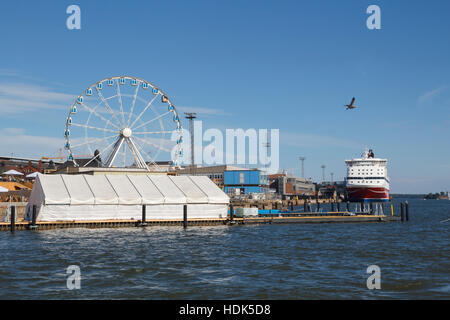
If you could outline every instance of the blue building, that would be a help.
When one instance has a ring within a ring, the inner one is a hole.
[[[230,170],[224,171],[224,189],[225,193],[240,194],[260,193],[263,192],[263,188],[266,184],[266,177],[262,175],[260,169],[241,169],[239,170]]]

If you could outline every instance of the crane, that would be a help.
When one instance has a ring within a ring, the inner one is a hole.
[[[44,160],[50,160],[59,159],[60,161],[60,163],[62,163],[64,158],[62,148],[60,148],[59,151],[59,156],[55,157],[50,157],[42,156],[41,159]]]

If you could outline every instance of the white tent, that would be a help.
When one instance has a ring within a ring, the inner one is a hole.
[[[15,170],[10,170],[5,172],[4,171],[3,175],[23,175],[23,173],[21,173]]]
[[[26,178],[36,178],[39,173],[37,172],[33,172],[33,173],[26,175]]]
[[[142,216],[142,205],[146,206],[146,219],[183,219],[183,205],[187,203],[188,211],[188,218],[215,218],[226,217],[228,211],[229,197],[207,177],[203,176],[132,175],[46,175],[38,174],[30,198],[27,208],[26,219],[31,220],[32,206],[36,205],[37,221],[66,221],[120,219],[132,219],[139,220]]]

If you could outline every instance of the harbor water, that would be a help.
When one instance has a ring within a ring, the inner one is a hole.
[[[39,231],[0,232],[0,299],[450,299],[450,264],[449,237],[450,221],[441,222],[450,218],[450,201],[443,200],[398,199],[394,200],[397,214],[400,201],[408,200],[410,207],[410,222],[335,224],[309,224],[195,227],[158,227],[111,229],[67,229]],[[381,270],[381,290],[368,290],[366,282],[368,277],[367,268],[376,264]],[[81,281],[79,289],[69,290],[67,286],[67,268],[74,265],[80,268]]]

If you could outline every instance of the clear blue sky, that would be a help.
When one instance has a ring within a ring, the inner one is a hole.
[[[299,174],[299,155],[306,156],[305,169],[307,175],[320,180],[322,163],[340,180],[345,176],[345,160],[360,154],[365,145],[374,148],[376,156],[388,158],[392,192],[434,192],[450,189],[450,18],[450,1],[382,1],[372,0],[324,1],[193,1],[2,1],[0,12],[0,155],[37,156],[57,153],[57,142],[61,139],[66,115],[73,98],[89,85],[108,76],[126,74],[144,78],[164,88],[177,106],[189,107],[198,112],[206,127],[229,128],[279,128],[281,137],[280,166]],[[80,5],[82,18],[81,30],[67,30],[66,25],[66,7],[71,4]],[[366,25],[366,9],[372,3],[381,7],[382,30],[367,30]],[[357,109],[347,112],[343,105],[356,96]]]

